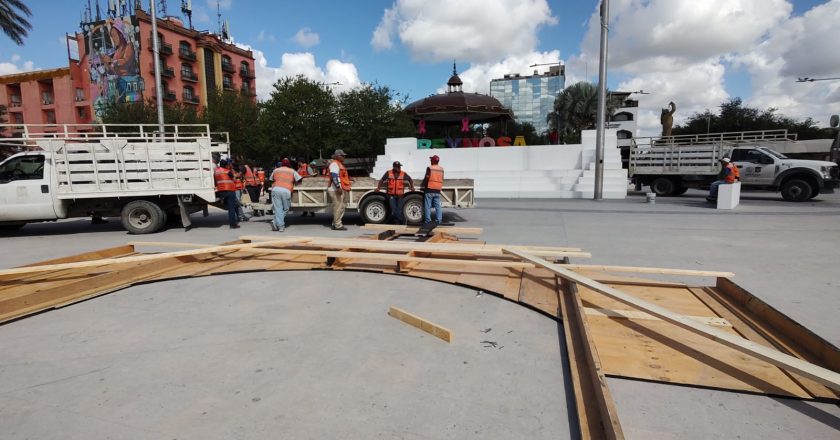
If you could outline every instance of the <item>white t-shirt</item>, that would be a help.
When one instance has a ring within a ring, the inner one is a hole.
[[[332,192],[336,192],[335,186],[332,179],[332,174],[334,173],[340,176],[340,168],[337,162],[335,161],[331,161],[329,167],[329,172],[330,182],[328,187],[328,191]]]

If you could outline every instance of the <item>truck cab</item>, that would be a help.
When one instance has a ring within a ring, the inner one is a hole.
[[[23,226],[26,222],[35,221],[54,220],[58,218],[55,206],[57,202],[53,195],[51,181],[51,163],[46,152],[27,152],[14,155],[8,158],[0,164],[0,204],[4,213],[0,219],[0,226],[11,228]]]
[[[742,184],[747,187],[779,191],[785,200],[799,202],[811,199],[822,193],[833,193],[834,189],[838,187],[838,166],[833,162],[792,159],[767,147],[744,147],[735,147],[730,154],[731,161],[739,168]]]

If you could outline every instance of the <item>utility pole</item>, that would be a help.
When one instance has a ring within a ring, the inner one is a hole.
[[[155,0],[150,0],[150,6],[152,26],[153,57],[156,95],[157,104],[158,130],[162,139],[165,137],[163,102],[163,95],[161,75],[160,56],[160,49],[158,37]]]
[[[604,165],[604,149],[606,114],[607,108],[606,103],[607,95],[606,91],[607,71],[608,39],[609,13],[609,0],[602,0],[600,13],[601,17],[600,52],[598,93],[598,107],[596,133],[596,155],[594,193],[594,200],[603,200]]]

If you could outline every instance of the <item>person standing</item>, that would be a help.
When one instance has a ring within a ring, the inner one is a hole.
[[[434,206],[436,217],[435,224],[440,225],[442,221],[443,213],[441,206],[440,192],[443,186],[444,174],[444,169],[439,164],[440,158],[436,155],[430,157],[431,164],[427,169],[422,184],[424,188],[424,223],[431,223],[431,210]]]
[[[336,149],[332,157],[332,160],[328,167],[329,179],[328,192],[332,205],[333,215],[332,230],[347,230],[342,221],[345,211],[348,194],[351,189],[351,180],[347,171],[344,165],[346,155],[342,149]]]
[[[392,166],[392,170],[387,171],[380,180],[377,187],[377,191],[381,191],[382,186],[387,185],[387,195],[392,216],[398,225],[406,222],[402,211],[402,200],[404,195],[406,181],[412,192],[415,191],[413,181],[409,175],[401,170],[401,162],[395,161]]]
[[[719,160],[722,168],[720,178],[711,184],[710,189],[710,193],[706,200],[712,202],[717,202],[718,188],[721,184],[731,184],[740,180],[740,174],[737,166],[731,163],[731,159],[727,157],[724,157]]]
[[[239,228],[237,210],[237,204],[235,198],[235,188],[234,176],[229,164],[228,160],[223,159],[219,161],[219,165],[214,172],[215,188],[218,197],[226,208],[228,212],[229,228],[234,229]]]
[[[300,181],[301,177],[296,171],[291,168],[291,162],[287,159],[283,159],[279,165],[272,173],[270,180],[274,183],[271,192],[271,197],[274,214],[274,219],[271,224],[272,231],[276,231],[283,232],[285,228],[285,217],[291,206],[291,197],[295,182]]]
[[[245,188],[247,192],[252,203],[258,203],[261,190],[260,182],[255,171],[250,166],[246,164],[244,167],[244,173],[243,173]]]
[[[313,169],[309,166],[307,162],[303,160],[299,160],[298,163],[298,168],[297,170],[298,174],[302,177],[306,177],[315,175]]]

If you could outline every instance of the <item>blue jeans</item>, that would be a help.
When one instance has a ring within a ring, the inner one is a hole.
[[[402,210],[402,196],[388,195],[389,202],[391,215],[396,222],[400,223],[404,222]]]
[[[229,226],[234,226],[238,224],[238,204],[236,200],[234,191],[219,191],[218,195],[228,212]]]
[[[717,198],[718,194],[718,187],[722,184],[726,184],[728,183],[724,180],[717,180],[710,185],[710,192],[709,197],[712,198]]]
[[[431,220],[431,210],[433,206],[435,209],[436,219],[436,223],[439,224],[442,222],[443,213],[441,205],[440,193],[434,193],[428,192],[424,194],[424,222],[428,224]]]
[[[274,218],[273,222],[276,227],[281,228],[285,227],[284,219],[291,206],[291,193],[277,188],[271,190],[271,197],[274,214]]]

